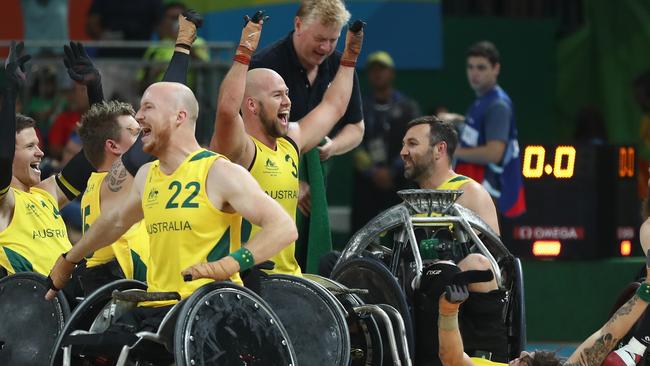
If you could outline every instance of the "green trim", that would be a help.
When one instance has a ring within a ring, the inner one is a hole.
[[[230,247],[230,228],[228,228],[210,252],[207,257],[207,261],[210,262],[215,261],[224,257],[229,253]]]
[[[189,161],[195,161],[210,157],[216,155],[216,153],[206,150],[204,150],[194,155]]]
[[[469,180],[469,178],[468,177],[461,175],[459,175],[448,181],[448,183],[458,182],[459,181]]]
[[[242,219],[241,228],[241,242],[244,243],[248,242],[250,238],[251,233],[252,229],[252,225],[248,220],[244,219]]]
[[[3,247],[5,253],[15,273],[22,272],[34,272],[31,262],[21,255],[7,247]]]
[[[133,269],[133,279],[141,281],[146,282],[147,268],[146,264],[142,260],[138,253],[130,249],[131,254]]]

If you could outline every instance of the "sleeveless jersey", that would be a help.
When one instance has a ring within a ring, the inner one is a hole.
[[[508,364],[509,363],[505,363],[497,362],[481,358],[473,357],[470,358],[475,366],[507,366]]]
[[[132,226],[127,232],[114,243],[95,252],[87,260],[86,267],[90,268],[107,263],[114,258],[116,258],[126,278],[146,281],[146,261],[149,255],[149,240],[144,223],[141,221]],[[85,233],[100,215],[101,208],[100,203],[100,198],[101,186],[108,172],[92,173],[87,183],[87,187],[81,199],[81,212],[83,220],[83,233]]]
[[[0,266],[4,267],[9,274],[20,272],[36,272],[44,275],[48,275],[58,257],[72,248],[68,238],[65,224],[59,213],[58,204],[52,195],[47,191],[33,187],[27,192],[10,187],[15,199],[15,205],[12,219],[8,226],[0,233]]]
[[[464,162],[459,159],[455,170],[461,174],[468,175],[483,185],[490,195],[496,199],[498,211],[507,217],[517,217],[526,211],[523,182],[521,170],[520,151],[518,143],[518,133],[513,112],[509,122],[508,138],[502,160],[499,164],[492,164],[483,165]],[[512,101],[502,88],[497,85],[488,92],[477,98],[467,112],[466,124],[459,139],[460,147],[473,147],[486,145],[485,116],[489,107],[498,102],[504,102],[512,111],[513,107]]]
[[[215,261],[240,248],[241,215],[234,213],[227,213],[219,210],[210,202],[205,188],[208,172],[215,160],[226,157],[207,150],[203,149],[190,153],[172,175],[165,175],[160,169],[160,163],[157,159],[152,164],[147,175],[142,198],[142,205],[145,222],[150,241],[150,254],[147,274],[148,292],[178,292],[182,298],[188,297],[198,288],[214,280],[206,279],[184,282],[181,271],[195,264]],[[142,306],[161,306],[173,304],[173,301],[141,303]],[[237,284],[243,284],[237,273],[230,278]]]
[[[441,184],[437,187],[436,186],[436,190],[459,190],[461,186],[465,184],[466,183],[474,181],[474,180],[468,177],[461,175],[457,174]]]
[[[255,157],[249,169],[252,175],[268,195],[279,203],[295,222],[295,218],[298,200],[298,168],[299,156],[298,149],[294,142],[287,137],[278,138],[275,150],[271,149],[253,137],[251,138],[255,144]],[[301,269],[295,257],[295,241],[271,258],[275,265],[274,269],[266,272],[301,276]],[[242,227],[242,242],[246,242],[262,229],[243,220]]]

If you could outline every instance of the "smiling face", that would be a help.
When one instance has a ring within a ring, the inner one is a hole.
[[[295,31],[293,41],[297,55],[302,65],[308,70],[318,66],[330,55],[334,52],[341,32],[341,27],[335,24],[329,25],[323,25],[320,21],[316,20],[305,22],[300,17],[296,17],[295,24]]]
[[[247,113],[255,115],[259,118],[264,134],[270,137],[275,138],[286,136],[288,132],[289,124],[289,117],[291,106],[291,101],[289,97],[289,90],[283,79],[277,72],[267,69],[255,69],[250,71],[247,76],[246,95],[246,99],[243,107],[248,109]]]
[[[418,182],[422,181],[431,176],[434,168],[434,152],[432,146],[430,146],[430,138],[429,134],[430,128],[428,124],[420,124],[412,127],[407,131],[403,139],[403,144],[400,155],[404,163],[404,178]]]
[[[139,124],[142,130],[143,151],[158,157],[167,147],[171,138],[172,133],[173,123],[176,118],[174,111],[175,103],[166,95],[164,86],[157,84],[153,84],[145,92],[141,99],[140,108],[136,114],[135,118]]]
[[[27,189],[40,183],[41,179],[41,173],[39,166],[42,158],[44,154],[37,145],[39,141],[36,133],[33,127],[21,129],[21,131],[16,133],[15,152],[12,168],[13,177],[26,187]]]

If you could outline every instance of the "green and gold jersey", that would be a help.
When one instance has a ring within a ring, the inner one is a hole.
[[[456,190],[460,189],[461,186],[469,182],[470,182],[474,181],[470,178],[462,175],[457,174],[444,182],[435,189],[438,190]]]
[[[298,199],[298,170],[299,154],[298,149],[294,142],[288,137],[278,137],[275,151],[268,147],[255,138],[251,137],[255,145],[256,150],[254,159],[249,170],[252,175],[268,195],[279,203],[295,222]],[[265,272],[301,276],[301,270],[295,258],[295,241],[270,259],[275,263],[274,269]],[[242,242],[246,242],[261,230],[260,226],[253,225],[244,220],[242,226]]]
[[[15,205],[12,219],[8,226],[0,233],[0,266],[4,267],[9,274],[20,272],[36,272],[44,275],[48,275],[58,257],[72,248],[68,238],[65,224],[59,213],[57,200],[48,192],[38,188],[32,187],[28,193],[11,187],[15,200]]]
[[[208,198],[206,187],[207,175],[215,160],[226,157],[207,150],[202,149],[190,154],[171,175],[164,174],[160,169],[159,160],[153,162],[148,172],[142,198],[142,205],[146,227],[150,241],[150,256],[147,274],[148,292],[178,292],[182,298],[188,297],[198,288],[213,280],[201,279],[184,283],[181,271],[195,264],[215,261],[240,248],[241,215],[234,213],[226,213],[215,208]],[[142,303],[143,306],[162,306],[170,304],[174,301]],[[243,284],[237,273],[230,278],[234,283]]]
[[[146,264],[149,254],[149,240],[144,223],[141,221],[132,226],[130,229],[115,242],[109,246],[100,249],[94,252],[87,260],[86,268],[91,268],[108,262],[116,258],[126,278],[146,281]],[[81,200],[81,212],[83,220],[83,230],[84,234],[99,216],[101,211],[100,200],[100,195],[102,183],[107,175],[107,172],[93,173],[87,182],[87,187]]]

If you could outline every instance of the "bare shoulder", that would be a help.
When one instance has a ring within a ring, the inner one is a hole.
[[[471,180],[461,186],[460,189],[464,192],[460,199],[469,200],[476,200],[491,199],[489,194],[482,185],[475,181]]]
[[[639,238],[644,252],[647,252],[650,248],[650,218],[645,220],[643,224],[641,225]]]

